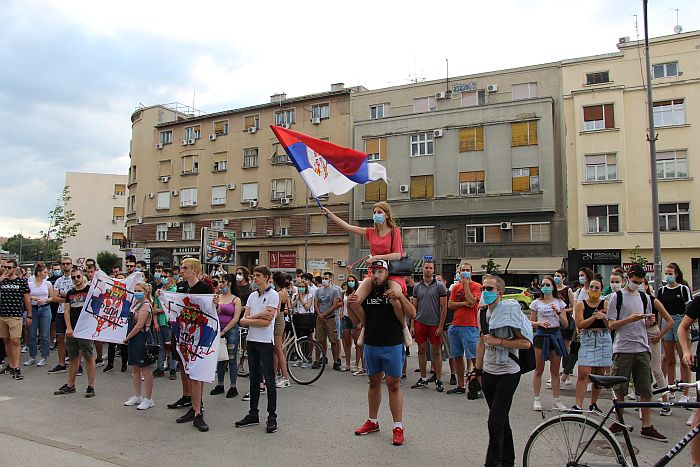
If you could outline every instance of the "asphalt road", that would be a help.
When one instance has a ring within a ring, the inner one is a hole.
[[[122,405],[132,392],[129,373],[112,372],[104,375],[98,368],[95,399],[84,399],[85,376],[78,377],[76,394],[56,396],[52,392],[65,382],[65,375],[47,375],[46,370],[55,364],[56,354],[52,353],[51,364],[44,368],[24,367],[25,380],[19,382],[3,376],[0,382],[0,466],[25,465],[160,465],[175,466],[208,465],[298,465],[303,463],[319,465],[483,465],[488,438],[486,422],[488,410],[484,399],[469,401],[466,396],[438,393],[432,384],[429,389],[410,389],[416,378],[417,359],[414,352],[409,358],[409,375],[403,386],[405,399],[404,414],[406,444],[398,448],[391,445],[392,422],[385,391],[380,416],[381,432],[362,437],[354,436],[353,430],[367,418],[367,379],[333,371],[328,367],[320,380],[310,386],[293,385],[278,392],[278,433],[266,434],[262,425],[238,429],[232,423],[247,413],[248,403],[239,399],[248,388],[248,378],[239,378],[239,397],[235,399],[207,395],[213,385],[207,385],[205,395],[206,419],[212,431],[200,434],[191,424],[178,425],[174,421],[184,410],[169,410],[164,406],[180,397],[180,382],[164,378],[156,379],[154,394],[155,408],[142,412]],[[541,415],[532,411],[531,377],[527,374],[521,382],[514,401],[511,418],[519,464],[528,435],[542,420]],[[660,443],[639,438],[639,419],[630,414],[635,427],[632,437],[643,465],[652,465],[672,443]],[[686,421],[691,412],[679,409],[670,417],[654,416],[653,422],[659,430],[675,441],[687,432]],[[674,465],[689,465],[689,449],[685,450]],[[545,389],[542,396],[545,409],[551,405],[551,392]],[[573,391],[563,391],[563,399],[567,406],[573,403]],[[609,401],[601,401],[601,409],[609,407]],[[265,408],[265,396],[261,396],[261,409]]]

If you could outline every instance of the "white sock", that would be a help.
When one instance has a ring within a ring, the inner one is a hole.
[[[394,428],[402,428],[402,422],[400,421],[398,422],[394,422]]]
[[[378,419],[373,419],[369,418],[370,421],[375,424],[378,424]]]

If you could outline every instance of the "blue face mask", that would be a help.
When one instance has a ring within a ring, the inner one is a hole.
[[[156,279],[160,279],[162,277],[161,273],[154,273],[154,278]]]
[[[554,279],[554,282],[557,286],[561,284],[563,278],[556,276],[552,279]]]
[[[137,267],[136,269],[135,267],[135,272],[141,272],[141,268]]]
[[[301,286],[297,288],[299,293],[305,293],[306,289],[306,287]]]
[[[482,293],[482,297],[485,304],[489,305],[496,301],[498,297],[498,292],[496,291],[485,291]]]
[[[586,277],[584,276],[579,276],[579,282],[581,285],[585,285],[586,279]]]
[[[380,224],[384,223],[385,219],[385,215],[381,213],[376,213],[374,214],[373,215],[373,222],[376,224]]]
[[[61,271],[59,270],[54,270],[53,272],[53,276],[57,277],[61,276]]]
[[[134,295],[135,300],[139,301],[144,300],[145,296],[144,292],[135,292]]]
[[[542,286],[541,289],[540,289],[543,294],[548,295],[552,293],[553,288],[550,286]]]
[[[224,287],[222,288],[221,289],[221,293],[224,294],[228,293],[230,289],[228,287]]]
[[[675,276],[673,275],[666,275],[665,277],[665,281],[670,284],[675,283]]]
[[[173,275],[173,279],[176,281],[177,281],[181,278],[180,277],[178,274],[174,274],[176,275]]]
[[[467,271],[463,271],[460,273],[462,277],[466,279],[470,279],[471,277],[471,272]]]
[[[353,281],[348,281],[347,284],[348,287],[353,288],[355,287],[355,282]]]

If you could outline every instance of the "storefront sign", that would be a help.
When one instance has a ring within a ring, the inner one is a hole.
[[[467,83],[456,83],[452,85],[452,92],[455,93],[478,90],[477,89],[477,82],[471,82]]]
[[[296,269],[296,259],[297,259],[295,251],[269,251],[269,267],[273,268],[288,269]]]
[[[307,270],[314,271],[323,271],[328,269],[327,261],[309,260],[307,263]]]
[[[198,247],[182,247],[180,248],[175,248],[174,253],[176,255],[180,255],[199,254],[200,252],[200,248]]]
[[[621,250],[584,250],[577,253],[580,255],[580,260],[582,263],[603,264],[609,264],[618,265],[621,261]]]
[[[654,264],[650,262],[647,262],[644,267],[644,271],[647,273],[654,273]],[[625,270],[627,270],[634,265],[636,264],[634,263],[623,263],[622,266]]]

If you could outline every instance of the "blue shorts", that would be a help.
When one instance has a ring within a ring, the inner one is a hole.
[[[477,345],[479,334],[478,328],[471,326],[458,326],[450,325],[448,332],[448,336],[450,348],[450,358],[461,358],[465,356],[468,359],[475,359],[477,352]]]
[[[669,332],[665,333],[663,337],[663,341],[674,342],[678,342],[678,329],[681,322],[686,314],[679,314],[675,315],[670,315],[673,320],[673,326]],[[662,327],[665,326],[665,323],[662,323]]]
[[[342,325],[342,329],[345,330],[352,330],[357,329],[357,327],[348,316],[344,316],[343,318]]]
[[[364,344],[364,359],[368,375],[371,376],[384,371],[385,376],[400,378],[403,373],[403,366],[405,354],[405,348],[403,344],[399,344],[390,346],[375,346]]]

